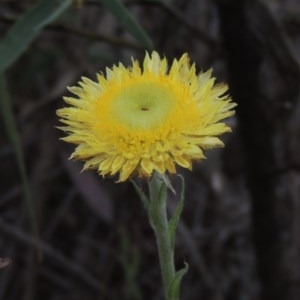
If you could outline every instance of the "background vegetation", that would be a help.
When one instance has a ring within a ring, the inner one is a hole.
[[[95,79],[95,73],[120,61],[127,65],[133,57],[141,59],[147,50],[154,49],[171,60],[187,51],[199,70],[212,67],[218,80],[228,82],[234,101],[238,103],[237,116],[228,120],[232,125],[234,133],[224,136],[226,148],[207,153],[208,161],[194,165],[193,173],[180,170],[187,182],[186,203],[176,242],[176,257],[178,268],[187,260],[191,267],[183,282],[182,300],[300,300],[300,178],[299,174],[300,112],[299,100],[300,78],[300,5],[297,0],[274,1],[240,0],[139,0],[77,0],[8,1],[0,0],[0,106],[2,119],[0,125],[0,299],[17,300],[163,299],[163,294],[154,237],[147,221],[145,212],[130,183],[115,184],[113,179],[102,180],[95,172],[78,173],[83,164],[67,161],[73,147],[59,141],[61,134],[55,127],[58,123],[55,110],[63,105],[62,96],[67,95],[66,86],[74,85],[82,75]],[[176,199],[170,198],[169,209],[173,209]],[[180,184],[174,176],[174,185]]]

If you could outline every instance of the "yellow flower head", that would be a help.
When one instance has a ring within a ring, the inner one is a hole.
[[[133,174],[144,177],[150,177],[154,171],[161,173],[176,173],[176,165],[191,169],[193,160],[200,160],[204,158],[203,150],[223,146],[222,141],[216,136],[230,131],[230,127],[219,121],[234,114],[233,109],[235,105],[227,94],[228,87],[224,84],[214,85],[215,78],[211,77],[211,71],[196,75],[195,64],[190,65],[188,55],[184,54],[179,60],[175,59],[169,68],[166,58],[161,59],[157,52],[153,51],[151,56],[147,52],[141,67],[137,61],[133,60],[131,68],[126,68],[121,64],[106,69],[106,76],[98,73],[96,83],[84,77],[78,86],[68,88],[76,97],[64,97],[64,101],[71,106],[57,110],[60,121],[67,126],[59,127],[69,134],[62,140],[78,145],[71,157],[85,161],[84,169],[96,168],[102,176],[119,174],[119,181],[125,181]]]

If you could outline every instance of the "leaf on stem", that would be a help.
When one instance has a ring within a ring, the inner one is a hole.
[[[182,186],[181,189],[180,199],[174,214],[169,222],[169,233],[171,244],[172,249],[174,249],[175,239],[175,234],[180,218],[183,209],[184,203],[184,194],[185,186],[184,179],[181,175],[177,175],[180,177]]]
[[[169,287],[168,288],[168,299],[177,300],[179,300],[180,293],[180,289],[181,283],[183,277],[187,272],[189,267],[187,263],[186,262],[184,263],[185,267],[178,271],[176,273]]]
[[[145,194],[142,190],[136,183],[134,180],[131,180],[132,183],[135,189],[143,203],[144,206],[147,211],[148,211],[149,207],[149,200]]]

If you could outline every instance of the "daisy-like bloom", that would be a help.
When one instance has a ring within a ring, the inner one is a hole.
[[[190,65],[188,55],[184,54],[179,60],[175,59],[169,67],[166,58],[160,58],[157,52],[153,51],[150,56],[147,52],[141,67],[137,61],[133,59],[131,67],[126,68],[121,64],[106,69],[106,75],[98,74],[96,82],[84,77],[78,86],[70,87],[69,91],[78,97],[64,97],[64,101],[71,106],[57,110],[60,121],[66,125],[61,127],[68,135],[62,140],[78,145],[70,158],[86,161],[83,169],[95,168],[102,176],[119,174],[119,181],[124,181],[134,174],[141,177],[150,177],[154,171],[164,174],[165,172],[176,173],[176,165],[186,168],[191,169],[193,160],[200,160],[205,158],[203,151],[207,149],[223,146],[223,142],[216,136],[231,131],[228,125],[220,121],[234,114],[234,105],[227,93],[228,87],[224,84],[214,84],[215,78],[211,76],[211,70],[207,72],[196,73],[195,64]]]

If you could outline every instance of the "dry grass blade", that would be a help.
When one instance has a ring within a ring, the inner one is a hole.
[[[83,281],[91,288],[99,292],[105,296],[105,299],[112,299],[110,292],[106,290],[106,288],[95,278],[91,275],[83,268],[74,261],[68,259],[55,249],[49,245],[42,242],[36,240],[30,236],[11,225],[7,224],[4,220],[0,218],[0,231],[4,234],[9,236],[24,245],[31,247],[41,248],[46,257],[50,257],[59,264],[63,268],[67,271]]]
[[[24,156],[21,144],[21,139],[17,127],[14,116],[10,96],[4,74],[0,74],[0,106],[5,127],[9,138],[13,146],[15,153],[21,177],[23,191],[26,202],[27,209],[32,231],[35,237],[38,238],[38,231],[37,220],[35,215],[34,206],[30,189],[29,184],[29,180],[27,174],[25,163]],[[38,255],[41,256],[41,254]]]

